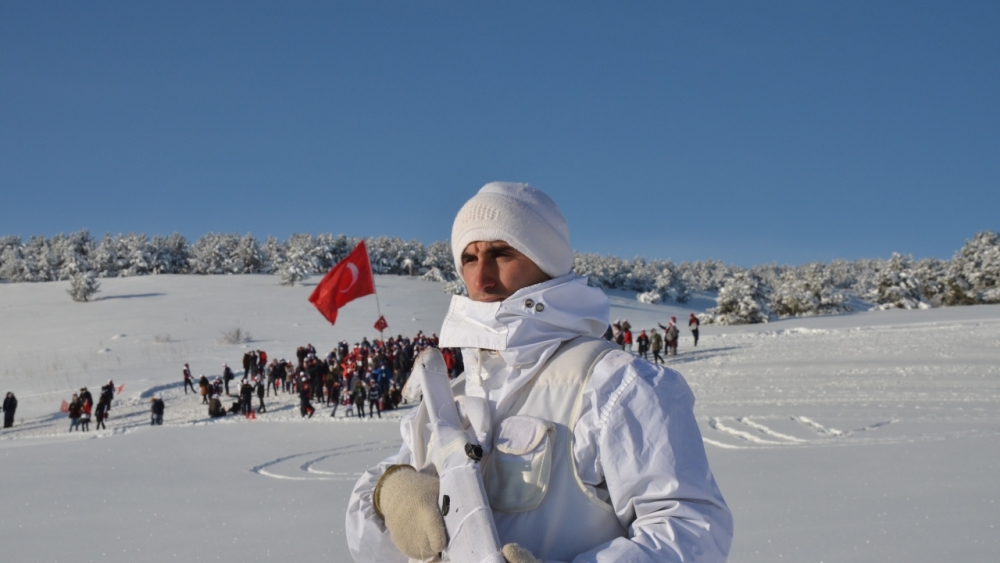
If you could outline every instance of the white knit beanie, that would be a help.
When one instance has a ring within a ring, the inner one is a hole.
[[[569,234],[566,222],[555,202],[546,194],[526,184],[502,182],[493,182],[486,185],[459,210],[453,225],[451,240],[457,272],[462,272],[461,255],[469,243],[479,241],[504,241],[528,257],[545,273],[553,278],[568,274],[573,267],[573,254],[569,241]]]

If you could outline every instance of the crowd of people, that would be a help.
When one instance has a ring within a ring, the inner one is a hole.
[[[86,387],[82,387],[79,392],[74,394],[65,409],[70,419],[69,432],[75,430],[84,432],[89,431],[89,425],[92,417],[96,419],[96,425],[95,430],[106,429],[105,421],[109,415],[115,391],[114,381],[110,380],[101,388],[95,408],[93,395]]]
[[[604,335],[605,339],[615,342],[625,351],[636,354],[648,361],[651,353],[655,363],[665,363],[664,359],[660,354],[664,349],[667,356],[676,356],[680,332],[677,326],[677,318],[672,316],[667,325],[657,323],[658,327],[664,331],[662,335],[652,328],[647,336],[646,329],[641,329],[638,336],[633,337],[632,326],[627,320],[615,320]],[[700,322],[695,314],[691,312],[688,322],[688,327],[692,334],[695,348],[698,344]],[[637,346],[633,352],[633,345]]]
[[[296,348],[294,360],[270,358],[264,350],[246,351],[242,360],[243,369],[239,384],[230,389],[230,384],[237,376],[227,364],[222,364],[222,373],[211,379],[202,373],[196,382],[189,365],[185,364],[182,373],[185,393],[200,395],[211,418],[237,414],[252,417],[268,411],[264,398],[281,393],[298,395],[300,416],[311,417],[316,413],[314,402],[331,408],[329,416],[334,417],[342,405],[346,416],[365,417],[366,406],[369,418],[380,417],[383,410],[393,409],[406,402],[402,390],[412,369],[414,358],[426,347],[438,347],[437,335],[425,336],[422,331],[412,338],[401,335],[383,340],[369,341],[366,337],[352,346],[344,339],[324,356],[319,356],[312,343]],[[457,377],[464,369],[461,354],[452,349],[443,349],[451,378]],[[222,401],[233,398],[228,407]]]
[[[363,338],[352,346],[344,339],[323,357],[319,356],[312,344],[297,347],[293,360],[270,358],[264,350],[250,350],[242,358],[243,370],[238,384],[230,385],[238,376],[227,363],[223,363],[221,373],[211,378],[203,374],[196,380],[187,362],[182,369],[184,393],[201,397],[211,418],[236,414],[251,417],[267,412],[265,397],[281,393],[298,395],[300,416],[311,417],[317,412],[314,403],[331,408],[329,416],[335,417],[339,407],[344,406],[344,416],[364,418],[367,406],[368,418],[381,417],[382,411],[396,408],[406,402],[402,392],[417,355],[426,347],[438,347],[438,335],[425,336],[422,331],[412,338],[401,335],[384,340]],[[655,328],[641,329],[635,337],[629,320],[615,320],[603,336],[624,350],[656,363],[666,363],[662,355],[676,356],[680,331],[674,316],[665,325],[657,323],[662,335]],[[101,389],[96,406],[91,392],[85,387],[75,394],[64,409],[70,418],[69,431],[89,431],[91,419],[96,419],[96,430],[105,429],[115,391],[114,382],[109,380]],[[442,352],[451,378],[457,377],[465,370],[460,349],[444,348]],[[157,393],[150,400],[150,425],[162,425],[165,408],[163,394]],[[10,391],[3,402],[4,428],[11,428],[18,401]],[[687,322],[697,347],[699,337],[699,319],[692,312]]]
[[[227,363],[223,363],[221,373],[211,378],[202,373],[196,380],[187,362],[182,369],[184,392],[200,396],[212,418],[236,414],[251,417],[267,412],[265,397],[281,393],[298,395],[300,416],[310,418],[317,412],[314,403],[331,408],[329,416],[335,417],[339,407],[344,406],[344,416],[364,418],[367,407],[368,418],[381,417],[382,411],[396,408],[406,402],[402,392],[417,355],[426,347],[438,347],[438,335],[425,336],[422,331],[412,338],[401,335],[383,340],[363,338],[352,346],[344,339],[324,356],[320,357],[311,343],[297,347],[294,360],[268,357],[264,350],[250,350],[242,358],[243,370],[238,384],[231,385],[238,376]],[[605,339],[615,342],[621,349],[657,363],[666,362],[661,354],[676,356],[679,337],[676,316],[665,325],[657,323],[664,333],[643,329],[634,337],[629,320],[617,320],[606,330]],[[96,429],[105,429],[115,391],[114,382],[109,380],[102,388],[96,406],[91,392],[85,386],[74,394],[66,409],[70,422],[69,431],[89,431],[91,419],[96,419]],[[465,370],[460,349],[444,348],[442,352],[451,378],[457,377]],[[157,393],[150,400],[150,425],[162,425],[165,408],[163,394]],[[17,403],[13,393],[7,393],[3,406],[5,428],[12,427]],[[687,323],[696,347],[699,339],[699,320],[692,312]]]
[[[187,362],[182,369],[184,392],[200,396],[211,418],[235,414],[254,417],[267,411],[265,397],[282,393],[298,395],[300,416],[311,417],[315,414],[314,402],[332,408],[329,416],[336,416],[339,407],[344,406],[345,416],[365,417],[366,406],[369,418],[381,417],[382,411],[396,408],[406,402],[402,391],[412,368],[415,357],[425,348],[438,346],[438,335],[427,336],[420,332],[414,337],[395,336],[382,341],[363,339],[351,346],[343,339],[325,357],[319,357],[312,344],[297,347],[294,362],[282,358],[270,359],[263,349],[245,352],[242,362],[243,371],[238,386],[230,387],[237,375],[227,363],[222,363],[222,373],[212,378],[202,374],[196,381]],[[679,336],[676,317],[672,317],[667,325],[657,324],[663,332],[641,329],[636,337],[628,320],[617,320],[606,330],[605,339],[615,342],[621,349],[657,363],[666,363],[662,355],[676,356]],[[102,388],[95,406],[93,394],[83,386],[63,408],[70,419],[69,431],[89,432],[91,419],[96,420],[95,430],[105,429],[115,391],[114,383],[110,379]],[[442,352],[451,378],[457,377],[465,370],[460,349],[444,348]],[[8,392],[2,404],[3,428],[13,427],[17,401],[13,392]],[[150,425],[162,425],[166,402],[158,392],[150,400]],[[687,321],[696,347],[699,337],[699,318],[692,312]],[[234,398],[228,407],[223,404],[224,398]]]

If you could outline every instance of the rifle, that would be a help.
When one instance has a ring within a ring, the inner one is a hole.
[[[479,466],[483,453],[481,446],[472,442],[463,428],[448,378],[446,365],[439,348],[428,348],[417,357],[413,374],[422,388],[424,405],[429,415],[431,430],[429,456],[437,469],[440,482],[439,502],[448,537],[448,544],[442,556],[443,560],[458,563],[506,563],[501,553],[501,545],[492,515]]]

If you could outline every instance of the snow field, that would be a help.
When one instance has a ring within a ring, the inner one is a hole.
[[[350,488],[360,472],[399,447],[398,419],[405,411],[388,411],[382,420],[331,418],[320,404],[313,419],[300,419],[295,396],[264,398],[270,410],[251,422],[238,415],[210,421],[199,396],[183,394],[180,371],[186,360],[195,374],[218,375],[224,361],[236,370],[246,348],[263,349],[272,357],[292,356],[296,345],[312,342],[323,354],[336,342],[377,336],[371,325],[379,315],[370,296],[349,305],[333,328],[306,301],[312,286],[280,287],[273,276],[185,276],[104,279],[96,302],[74,304],[65,293],[68,283],[0,284],[0,391],[14,390],[20,401],[15,428],[0,432],[0,477],[3,481],[0,544],[13,561],[192,561],[349,560],[342,525]],[[1000,479],[1000,306],[873,312],[787,320],[754,326],[704,326],[696,349],[684,324],[688,314],[712,305],[708,296],[695,294],[688,307],[642,304],[624,292],[611,292],[612,318],[628,319],[637,332],[677,315],[682,334],[679,354],[667,362],[686,377],[697,397],[696,412],[716,478],[736,517],[732,562],[1000,561]],[[392,276],[376,276],[380,304],[393,333],[437,332],[449,300],[439,284]],[[83,384],[95,392],[108,378],[126,386],[112,408],[108,431],[67,434],[68,420],[57,407]],[[167,403],[163,427],[149,427],[149,397],[159,390]],[[220,333],[239,325],[254,336],[247,345],[219,345]]]

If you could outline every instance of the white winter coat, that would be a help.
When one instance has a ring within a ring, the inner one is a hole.
[[[733,518],[713,478],[693,411],[694,396],[681,375],[620,350],[606,354],[596,365],[584,391],[572,449],[579,478],[594,495],[610,503],[629,537],[616,539],[576,556],[573,563],[646,561],[723,562],[727,557],[733,533]],[[519,290],[502,303],[482,303],[455,296],[441,331],[441,346],[463,348],[466,370],[466,411],[478,440],[488,452],[493,432],[520,388],[528,382],[564,342],[581,335],[602,336],[608,325],[610,307],[604,292],[587,286],[585,278],[571,274]],[[395,547],[381,520],[373,513],[372,492],[385,467],[405,462],[433,472],[421,455],[426,451],[427,430],[416,425],[416,411],[400,423],[404,443],[399,452],[365,473],[357,483],[350,499],[346,520],[346,533],[350,551],[358,563],[407,561]]]

